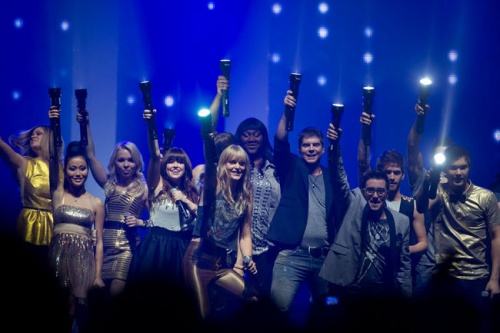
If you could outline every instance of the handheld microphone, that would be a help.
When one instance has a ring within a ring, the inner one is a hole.
[[[185,208],[183,204],[180,200],[176,200],[175,203],[183,215],[185,219],[188,219],[190,216],[186,209]],[[178,191],[178,189],[177,187],[173,187],[171,190],[171,192],[172,194],[177,191]]]
[[[366,86],[364,87],[363,88],[363,111],[370,115],[372,114],[372,109],[374,94],[374,87]],[[371,146],[372,142],[372,128],[371,124],[369,125],[363,125],[362,128],[362,138],[365,144],[365,146]]]
[[[331,107],[332,121],[332,123],[337,131],[340,127],[340,123],[342,115],[344,111],[344,105],[342,104],[338,104],[334,103]],[[338,145],[339,140],[337,140],[330,143],[330,150],[333,150],[334,147]]]
[[[84,119],[80,124],[80,142],[83,147],[86,147],[88,144],[87,127],[87,117],[86,119],[87,113],[86,106],[87,90],[85,89],[75,89],[75,96],[77,100],[77,109],[79,113],[83,115],[83,119]]]
[[[50,121],[50,125],[55,137],[55,143],[56,147],[61,147],[62,145],[62,141],[60,123],[60,118],[51,118]],[[60,109],[60,106],[61,88],[49,88],[48,92],[51,100],[51,106],[54,106],[58,108],[56,109]]]
[[[227,89],[223,89],[222,92],[222,113],[223,117],[229,117],[230,113],[229,108],[229,90]],[[227,59],[222,59],[224,60],[220,60],[220,68],[222,72],[222,75],[228,80],[230,79],[230,75],[231,61]]]
[[[299,73],[291,73],[289,77],[290,88],[289,88],[292,92],[292,96],[297,100],[299,92],[299,86],[301,82],[303,76]],[[295,107],[285,106],[286,126],[286,130],[288,131],[292,131],[293,129],[294,123],[294,119]]]
[[[143,81],[139,83],[140,88],[143,95],[143,100],[145,109],[152,111],[152,115],[151,119],[148,119],[147,122],[150,134],[151,134],[153,139],[156,140],[158,139],[157,131],[156,126],[156,119],[152,102],[151,89],[151,82],[149,81]]]
[[[244,267],[248,267],[252,259],[252,257],[250,256],[244,256],[243,259],[243,265]]]
[[[425,126],[425,105],[427,104],[427,100],[430,94],[430,90],[432,82],[429,78],[424,78],[420,80],[419,91],[419,106],[424,110],[424,114],[417,117],[416,130],[418,134],[422,134],[424,132]]]

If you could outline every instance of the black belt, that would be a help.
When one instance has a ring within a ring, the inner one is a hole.
[[[311,256],[317,258],[324,256],[325,256],[328,254],[329,248],[327,247],[308,247],[300,246],[298,249],[302,251],[306,252]]]
[[[124,222],[112,221],[105,221],[103,227],[105,229],[111,229],[126,230],[130,229]]]

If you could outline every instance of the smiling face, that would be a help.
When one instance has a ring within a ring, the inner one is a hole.
[[[236,182],[240,180],[246,169],[246,164],[244,160],[233,157],[228,160],[225,164],[226,169],[228,174],[228,179]]]
[[[307,164],[315,164],[319,163],[322,156],[324,152],[324,147],[321,142],[320,138],[316,136],[308,136],[303,139],[299,147],[299,153]]]
[[[185,172],[185,167],[186,167],[184,163],[181,163],[179,158],[171,158],[167,161],[166,165],[165,170],[168,177],[171,181],[172,183],[179,184]]]
[[[264,137],[262,133],[258,130],[246,130],[241,134],[240,139],[242,147],[244,148],[250,157],[258,155],[263,152],[263,147]]]
[[[387,184],[384,179],[377,179],[373,178],[367,180],[365,187],[363,191],[364,196],[371,210],[376,211],[383,209],[385,200],[387,196],[387,192],[386,188]]]
[[[66,182],[70,187],[74,188],[78,188],[83,187],[88,177],[88,165],[84,157],[80,156],[76,156],[69,159],[66,164],[65,171],[65,178]]]

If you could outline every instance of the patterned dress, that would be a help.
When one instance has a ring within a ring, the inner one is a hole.
[[[142,196],[134,195],[122,190],[115,190],[113,194],[107,197],[105,203],[105,220],[103,234],[103,270],[102,274],[104,280],[115,279],[127,280],[131,260],[133,255],[140,240],[136,227],[130,228],[124,223],[124,219],[127,213],[139,218],[144,207],[145,202]]]
[[[94,251],[94,245],[92,235],[92,229],[95,219],[95,215],[93,211],[88,209],[64,204],[63,198],[63,204],[56,208],[54,215],[55,226],[54,227],[54,234],[49,249],[49,263],[59,281],[62,288],[69,289],[71,294],[76,297],[84,299],[87,298],[87,292],[92,287],[96,272],[96,265]]]

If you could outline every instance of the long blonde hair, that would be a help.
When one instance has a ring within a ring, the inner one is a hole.
[[[51,131],[49,126],[39,125],[32,128],[28,130],[20,131],[18,133],[14,134],[9,137],[9,142],[22,156],[36,158],[34,157],[38,157],[48,162],[50,158],[49,145],[49,139],[51,135]],[[41,148],[40,156],[31,149],[30,141],[33,133],[37,128],[41,128],[44,132],[43,138],[40,144]]]
[[[233,144],[224,149],[224,150],[221,154],[218,162],[217,173],[217,178],[218,190],[222,191],[223,196],[226,201],[231,204],[240,215],[244,213],[253,199],[253,189],[250,180],[250,160],[246,152],[240,145]],[[230,185],[229,172],[226,167],[226,163],[231,160],[243,161],[245,164],[245,170],[242,175],[242,178],[238,181],[235,194],[233,193]]]
[[[143,194],[145,190],[145,186],[146,182],[144,177],[143,170],[144,165],[142,156],[139,150],[135,144],[129,141],[122,141],[117,144],[111,156],[108,164],[109,178],[107,182],[104,187],[104,191],[106,196],[107,196],[114,192],[118,179],[115,163],[116,157],[119,151],[125,149],[130,153],[133,160],[136,165],[136,170],[134,176],[134,181],[126,187],[127,192],[136,193],[138,196]]]

